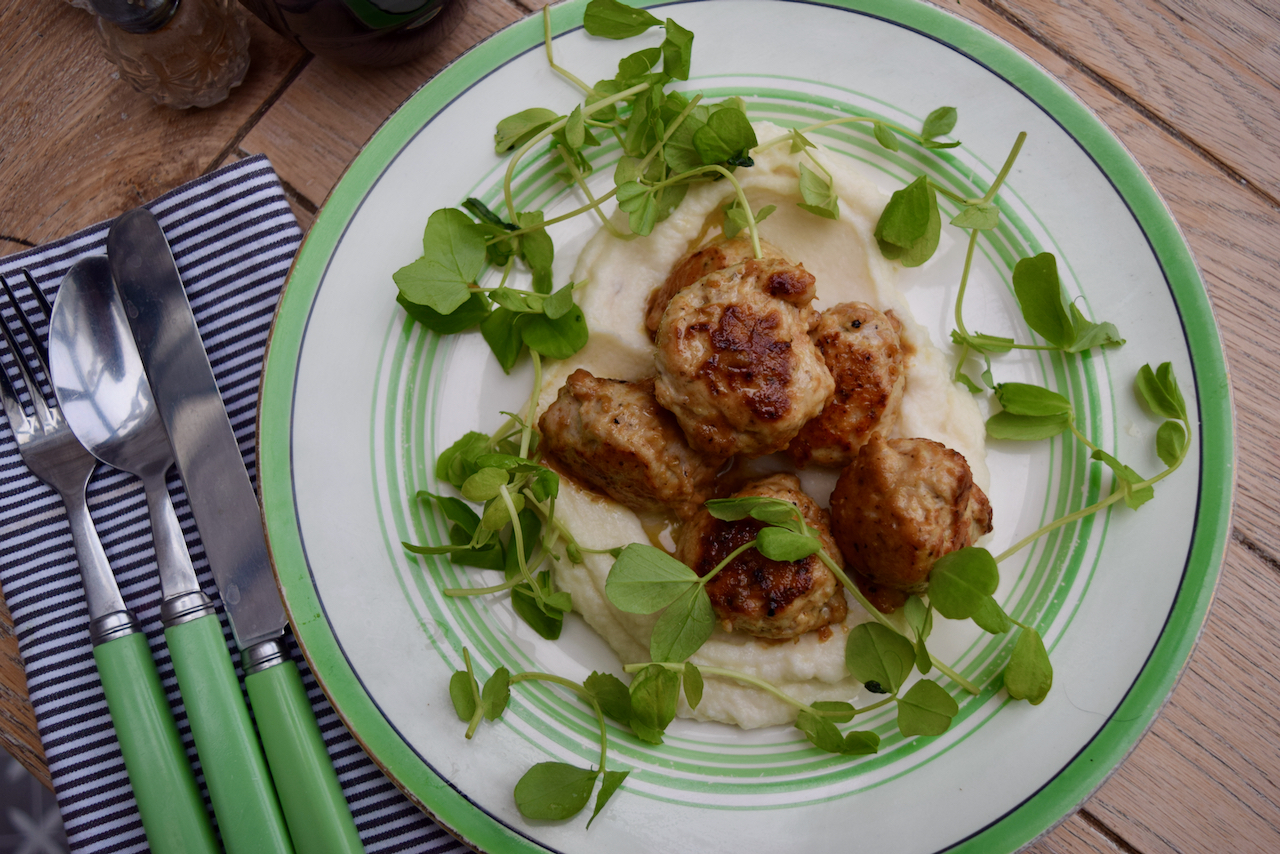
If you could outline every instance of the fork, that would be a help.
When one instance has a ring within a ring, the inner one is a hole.
[[[88,510],[85,490],[98,462],[76,439],[52,396],[46,397],[42,378],[50,389],[47,348],[8,281],[0,275],[0,287],[11,311],[0,318],[0,329],[13,365],[0,364],[0,399],[21,458],[34,475],[57,492],[65,506],[90,618],[89,628],[94,657],[150,848],[160,854],[220,851],[147,642],[136,616],[127,609]],[[48,324],[52,308],[29,272],[22,270],[26,285]],[[105,258],[84,258],[76,264],[105,262]],[[25,405],[19,388],[25,388]]]

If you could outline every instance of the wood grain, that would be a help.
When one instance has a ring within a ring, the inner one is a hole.
[[[1280,139],[1269,131],[1280,119],[1280,57],[1276,51],[1277,12],[1244,2],[1171,4],[1149,0],[1118,5],[1107,0],[1075,0],[1052,3],[994,0],[995,4],[1042,41],[1072,45],[1073,56],[1134,102],[1134,106],[1159,120],[1166,129],[1221,162],[1264,192],[1273,201],[1280,199]]]
[[[206,109],[170,110],[131,90],[103,56],[95,35],[96,18],[62,2],[12,3],[0,6],[0,31],[5,32],[4,75],[0,76],[0,101],[5,107],[0,125],[0,253],[9,253],[59,237],[130,209],[221,164],[227,152],[285,80],[304,53],[251,17],[251,59],[245,81],[222,103]]]
[[[1143,852],[1221,851],[1280,852],[1280,717],[1275,702],[1280,693],[1280,649],[1274,639],[1280,635],[1280,575],[1273,564],[1238,541],[1232,544],[1221,584],[1202,638],[1171,701],[1132,755],[1086,807],[1111,829]]]
[[[50,774],[46,764],[44,751],[41,745],[34,712],[28,700],[28,693],[23,664],[11,616],[5,603],[0,599],[0,741],[6,750],[34,774],[48,788],[52,789]]]
[[[320,59],[313,60],[243,139],[240,147],[243,153],[265,153],[271,160],[284,182],[302,197],[317,205],[324,201],[344,171],[376,129],[400,104],[464,50],[502,27],[523,17],[528,12],[503,0],[472,0],[460,25],[438,49],[411,63],[390,69],[357,69],[336,65]]]

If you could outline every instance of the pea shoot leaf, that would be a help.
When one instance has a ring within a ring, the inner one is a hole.
[[[901,148],[896,135],[893,130],[882,122],[876,121],[873,125],[873,134],[878,143],[884,148],[891,151],[897,151]]]
[[[606,596],[613,605],[625,613],[650,614],[668,606],[698,582],[698,576],[687,566],[660,549],[645,544],[633,543],[624,547],[611,569],[606,582]]]
[[[704,506],[713,517],[725,521],[735,521],[750,518],[800,533],[804,531],[796,506],[782,499],[759,496],[742,496],[722,499],[711,499]]]
[[[518,809],[525,818],[540,820],[563,820],[574,816],[587,805],[599,773],[590,769],[582,769],[561,762],[543,762],[535,765],[524,774],[515,786],[514,795]]]
[[[962,208],[960,212],[950,220],[950,224],[960,228],[983,230],[991,230],[997,228],[1000,222],[1000,212],[998,206],[993,203],[969,205]]]
[[[475,715],[478,707],[479,688],[473,676],[466,670],[454,672],[450,678],[449,687],[450,697],[458,717],[461,721],[470,722]]]
[[[583,23],[585,30],[591,35],[617,40],[634,37],[657,25],[662,24],[660,20],[646,10],[628,6],[616,0],[591,0],[585,11]]]
[[[934,736],[942,734],[949,728],[951,721],[960,710],[954,698],[935,682],[922,679],[913,685],[898,701],[898,729],[905,738],[919,735]]]
[[[484,267],[486,259],[484,232],[463,212],[453,207],[435,211],[429,218],[423,234],[423,256],[392,274],[401,294],[408,302],[426,306],[443,315],[448,315],[468,301],[472,293],[470,289]]]
[[[675,716],[680,683],[680,675],[655,663],[637,673],[631,684],[632,719],[631,728],[641,740],[654,744],[661,744],[663,733]]]
[[[704,689],[704,681],[700,670],[691,662],[686,662],[682,675],[682,681],[687,703],[691,709],[696,709],[701,701]]]
[[[875,682],[893,694],[901,687],[915,662],[915,650],[911,641],[894,631],[878,623],[870,622],[856,625],[847,636],[845,656],[847,669],[854,678],[863,683]]]
[[[967,547],[945,554],[935,562],[929,577],[929,590],[930,602],[938,612],[949,619],[968,619],[981,608],[998,587],[999,575],[995,560],[987,550],[979,547]]]
[[[662,158],[674,174],[682,174],[696,170],[706,165],[694,144],[694,138],[697,132],[705,126],[706,120],[710,113],[709,108],[699,104],[673,132],[662,150]]]
[[[1012,628],[1013,622],[992,596],[987,598],[972,615],[972,620],[985,631],[992,634],[1002,634],[1007,632]]]
[[[499,718],[505,709],[510,697],[510,674],[506,667],[499,667],[486,682],[482,691],[481,699],[485,717],[491,721]]]
[[[397,294],[397,301],[413,319],[428,329],[440,335],[446,335],[461,332],[476,326],[488,316],[490,310],[488,301],[483,294],[473,292],[463,304],[448,314],[442,314],[429,306],[416,304],[408,300],[403,293]]]
[[[1164,422],[1157,430],[1157,439],[1156,443],[1157,453],[1166,466],[1172,467],[1185,455],[1188,444],[1188,436],[1182,424],[1176,421],[1169,420]]]
[[[505,501],[498,499],[491,499],[485,506],[481,520],[481,526],[491,531],[500,532],[511,520],[510,511]],[[518,513],[524,506],[525,500],[522,494],[511,495],[512,503]]]
[[[751,166],[749,151],[758,144],[754,130],[744,112],[732,106],[719,105],[709,115],[704,126],[697,129],[693,135],[693,146],[704,164],[730,163],[734,165]]]
[[[628,688],[622,681],[612,674],[593,672],[584,682],[584,686],[597,701],[606,716],[622,724],[629,724],[632,717],[631,696]]]
[[[1009,382],[998,384],[995,389],[996,397],[1005,411],[1018,415],[1031,416],[1044,416],[1070,414],[1074,411],[1069,400],[1061,394],[1042,387],[1023,383]]]
[[[808,168],[805,164],[801,163],[799,167],[800,176],[799,185],[802,201],[798,206],[809,212],[827,219],[835,220],[839,218],[838,197],[826,177]]]
[[[663,72],[673,79],[687,81],[689,76],[691,64],[691,53],[694,36],[692,32],[682,27],[669,17],[664,24],[665,38],[661,47],[663,62]]]
[[[485,434],[474,431],[469,431],[457,440],[438,457],[435,471],[437,478],[447,481],[456,487],[461,487],[465,480],[481,468],[474,462],[477,458],[490,450],[489,437]]]
[[[744,230],[750,228],[747,216],[739,201],[735,196],[734,201],[724,208],[724,217],[723,232],[727,238],[732,238]],[[762,222],[777,209],[775,205],[767,205],[754,213],[754,218],[757,225]]]
[[[653,47],[644,49],[625,57],[619,61],[616,79],[620,82],[629,82],[634,79],[639,78],[651,72],[662,59],[662,52],[660,48]]]
[[[911,595],[904,604],[903,613],[908,625],[916,637],[915,646],[915,663],[917,668],[922,675],[926,675],[932,668],[932,661],[926,645],[927,640],[931,633],[933,625],[932,614],[932,608],[926,605],[919,596]]]
[[[592,815],[588,820],[586,827],[589,829],[592,822],[626,779],[630,772],[631,771],[607,771],[603,774],[601,786],[597,795],[595,806]]]
[[[497,359],[504,372],[509,374],[523,352],[525,346],[521,330],[529,315],[514,312],[504,307],[498,307],[479,325],[482,335]]]
[[[1135,379],[1135,391],[1140,401],[1156,416],[1186,422],[1188,418],[1185,402],[1172,369],[1171,363],[1165,362],[1154,371],[1149,365],[1144,365],[1139,371]]]
[[[759,531],[756,538],[756,549],[767,558],[774,561],[791,562],[802,560],[820,551],[823,545],[816,538],[775,527],[768,527]]]
[[[1026,699],[1033,705],[1037,705],[1044,700],[1052,687],[1053,669],[1039,632],[1031,628],[1022,628],[1009,661],[1004,672],[1005,687],[1013,699]]]
[[[1113,324],[1107,323],[1096,324],[1086,319],[1076,306],[1068,302],[1060,281],[1055,257],[1049,253],[1042,253],[1033,257],[1020,259],[1015,266],[1013,277],[1014,290],[1027,325],[1050,344],[1067,352],[1080,352],[1095,346],[1118,346],[1124,343]]]
[[[588,341],[589,333],[584,315],[578,306],[573,305],[566,313],[554,319],[545,314],[529,314],[520,330],[523,342],[532,349],[551,359],[567,359],[583,348]]]
[[[953,147],[959,143],[938,143],[934,141],[936,137],[950,134],[958,121],[958,113],[954,107],[945,106],[936,109],[927,116],[923,124],[921,136],[925,139],[925,147],[937,148],[946,147]]]
[[[715,625],[715,615],[708,595],[703,584],[692,584],[675,601],[666,608],[654,626],[650,642],[650,656],[655,662],[681,662],[697,651],[711,635]]]
[[[989,435],[997,439],[1032,441],[1053,437],[1069,429],[1073,419],[1069,414],[1046,415],[1042,416],[1020,415],[1003,411],[991,416],[988,420],[986,426]]]
[[[498,496],[502,487],[507,485],[509,481],[509,475],[504,469],[487,467],[480,469],[463,483],[461,489],[462,494],[469,500],[477,502],[483,502]]]
[[[557,640],[563,631],[564,614],[571,608],[556,608],[550,603],[537,597],[528,583],[521,583],[511,590],[511,602],[513,611],[542,637],[548,640]]]
[[[1118,459],[1098,448],[1091,455],[1092,459],[1104,462],[1117,476],[1117,487],[1124,495],[1124,501],[1129,508],[1135,510],[1154,497],[1154,487],[1150,485],[1136,488],[1139,484],[1144,483],[1144,478],[1130,467],[1122,463]]]
[[[894,192],[877,222],[875,234],[883,256],[891,260],[899,260],[906,266],[918,266],[928,259],[936,249],[940,238],[941,222],[937,207],[936,194],[926,177],[922,175],[906,187]]]
[[[495,134],[495,152],[501,154],[522,146],[540,132],[558,120],[560,115],[550,110],[541,108],[529,108],[499,121]]]

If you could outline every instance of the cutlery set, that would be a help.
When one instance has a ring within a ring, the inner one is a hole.
[[[48,320],[47,349],[6,281],[2,284],[15,318],[0,325],[27,398],[26,407],[9,371],[0,370],[0,396],[22,458],[34,474],[58,492],[66,507],[90,618],[94,656],[150,848],[159,853],[220,851],[139,622],[125,605],[87,510],[84,490],[98,461],[140,477],[145,489],[161,589],[164,633],[221,838],[228,854],[255,852],[359,852],[363,849],[296,667],[282,644],[287,621],[270,564],[260,511],[167,240],[152,213],[140,207],[117,218],[107,237],[107,256],[87,256],[74,263],[51,307],[28,275],[27,284]],[[213,603],[200,587],[165,482],[176,461],[246,674],[243,693]],[[41,373],[54,399],[44,392]]]

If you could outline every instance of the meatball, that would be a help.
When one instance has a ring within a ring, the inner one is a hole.
[[[798,466],[813,464],[831,467],[847,466],[874,431],[886,436],[897,419],[905,384],[904,353],[899,337],[901,324],[892,312],[883,313],[866,303],[848,301],[823,311],[812,337],[835,381],[834,396],[818,417],[807,423],[786,450]]]
[[[848,611],[840,582],[816,554],[796,562],[772,561],[751,548],[739,555],[708,582],[706,588],[720,624],[725,631],[738,630],[761,638],[784,639],[843,622]],[[716,519],[705,509],[684,526],[675,556],[703,577],[735,550],[753,539],[764,524],[751,519],[728,522]],[[778,474],[753,483],[736,493],[734,497],[761,496],[787,500],[799,508],[807,525],[817,531],[827,554],[842,568],[843,562],[830,532],[827,513],[800,489],[799,479],[789,474]]]
[[[656,396],[659,404],[673,412],[694,450],[723,459],[736,454],[759,456],[784,449],[806,423],[820,412],[834,391],[834,382],[808,334],[815,280],[803,267],[778,259],[751,260],[710,274],[675,295],[664,313],[658,336]]]
[[[597,378],[581,368],[573,372],[538,422],[545,449],[564,472],[630,508],[642,512],[662,512],[669,508],[683,519],[693,515],[713,492],[717,471],[723,461],[693,453],[673,416],[655,403],[652,378],[636,382]]]
[[[833,535],[850,568],[873,585],[907,593],[924,592],[932,566],[942,555],[969,546],[992,529],[992,513],[987,497],[975,483],[965,457],[937,442],[921,438],[890,439],[873,434],[840,476],[830,499]]]
[[[735,237],[717,241],[690,252],[674,265],[664,284],[653,290],[650,294],[647,305],[645,325],[651,338],[656,338],[662,316],[670,300],[676,293],[710,273],[744,262],[754,257],[754,250],[749,237]],[[761,241],[762,256],[766,258],[783,258],[782,253],[768,243]]]

